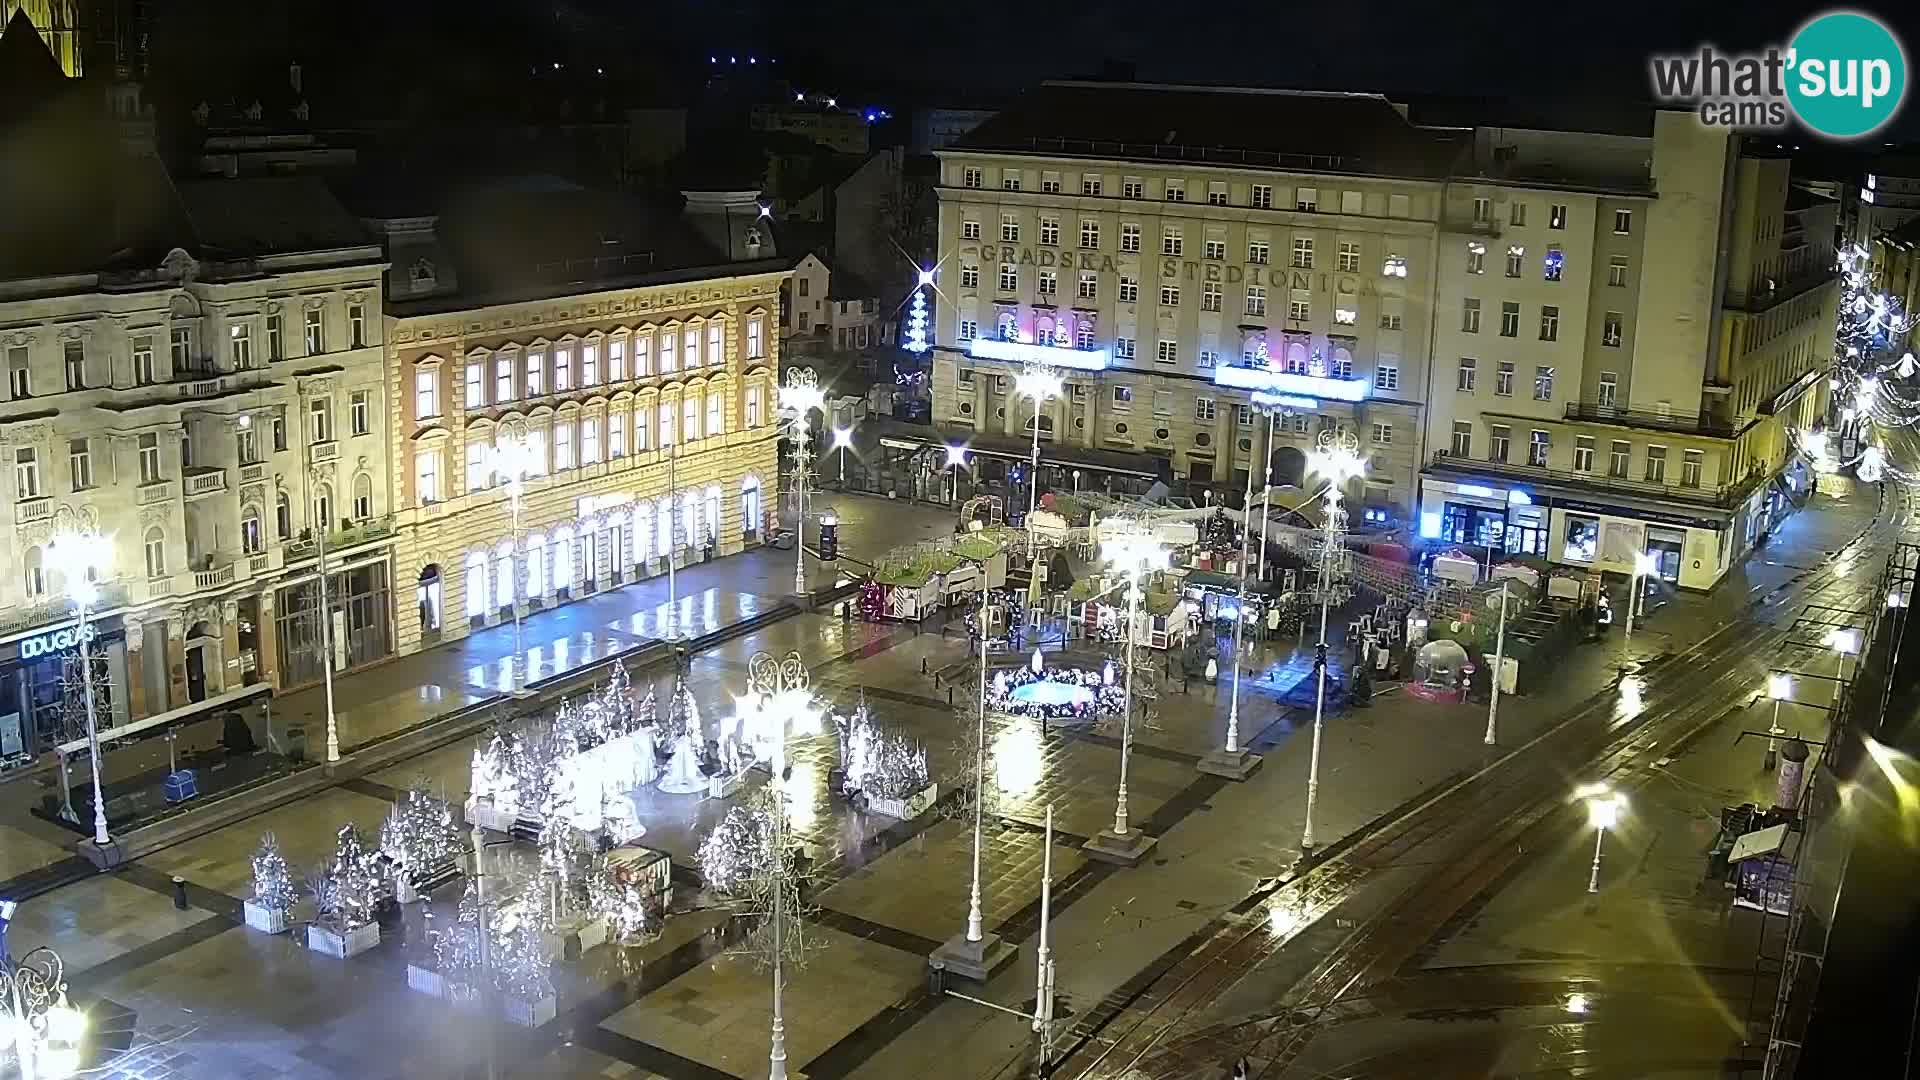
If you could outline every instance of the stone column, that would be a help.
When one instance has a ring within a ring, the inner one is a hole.
[[[165,661],[171,688],[171,699],[182,704],[189,702],[184,638],[187,627],[184,621],[186,617],[185,611],[176,611],[169,615],[166,626],[166,653]]]
[[[220,692],[238,689],[242,683],[243,675],[239,663],[240,657],[238,605],[236,600],[228,599],[221,602],[221,653],[218,663],[219,671],[217,675],[209,674],[209,696],[216,692],[213,687],[217,685]]]
[[[267,588],[259,595],[257,637],[259,643],[257,654],[257,670],[260,680],[279,690],[277,622],[275,603],[275,589]]]
[[[144,719],[151,714],[147,706],[144,673],[144,627],[137,619],[129,617],[123,620],[126,643],[126,663],[127,681],[126,696],[129,720]]]

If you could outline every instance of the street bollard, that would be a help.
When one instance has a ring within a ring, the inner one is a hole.
[[[921,663],[922,674],[925,675],[929,673],[929,665],[928,658],[923,657]]]
[[[950,707],[954,704],[954,688],[948,685],[947,690],[947,701]]]
[[[175,875],[171,880],[173,891],[173,903],[175,908],[179,910],[187,910],[188,904],[185,879]]]

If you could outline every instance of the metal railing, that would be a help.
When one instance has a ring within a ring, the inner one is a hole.
[[[392,515],[384,515],[327,532],[327,545],[330,553],[389,537],[395,533],[395,524]],[[309,531],[298,538],[283,545],[285,560],[292,563],[318,554],[318,539]]]
[[[1029,136],[1023,139],[1011,139],[978,148],[1091,157],[1204,162],[1267,166],[1307,171],[1364,172],[1365,161],[1349,155],[1328,155],[1265,151],[1171,143],[1138,143],[1121,141]],[[1295,207],[1275,207],[1290,210]]]
[[[1616,424],[1623,426],[1723,437],[1731,436],[1738,428],[1733,418],[1700,413],[1686,413],[1640,410],[1590,402],[1568,402],[1565,411],[1565,419]]]
[[[185,494],[190,497],[200,495],[220,492],[226,490],[226,469],[199,467],[186,473],[184,479]]]

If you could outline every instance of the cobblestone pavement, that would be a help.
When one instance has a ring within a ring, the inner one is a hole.
[[[408,991],[403,966],[420,927],[404,926],[373,953],[343,963],[234,925],[260,832],[275,831],[297,869],[319,861],[343,821],[375,826],[404,787],[422,778],[462,801],[473,742],[463,741],[39,897],[24,906],[10,936],[15,951],[46,943],[66,953],[77,995],[137,1012],[135,1046],[106,1075],[224,1078],[479,1075],[490,1049],[501,1077],[764,1077],[768,976],[725,948],[718,911],[692,909],[669,920],[661,939],[617,957],[597,949],[562,974],[559,1019],[534,1031],[480,1023],[473,1014]],[[1054,942],[1066,1017],[1079,1021],[1128,996],[1173,952],[1299,858],[1310,720],[1250,679],[1241,724],[1266,766],[1245,784],[1202,775],[1193,766],[1222,739],[1228,703],[1222,683],[1168,687],[1157,727],[1139,732],[1129,774],[1132,821],[1160,840],[1151,858],[1133,870],[1084,861],[1078,846],[1112,821],[1119,742],[1110,734],[995,722],[988,733],[1003,796],[986,821],[982,900],[989,926],[1020,947],[1020,959],[972,994],[1015,1008],[1031,1004],[1045,807],[1056,809]],[[925,953],[964,927],[971,821],[938,811],[907,823],[855,811],[824,791],[833,742],[823,737],[795,749],[795,775],[809,786],[795,825],[817,867],[813,920],[826,943],[791,980],[787,999],[790,1066],[810,1078],[1010,1077],[1031,1041],[1026,1024],[968,1003],[927,994]],[[1762,559],[1710,596],[1680,596],[1654,610],[1642,631],[1575,651],[1544,691],[1502,705],[1502,748],[1483,747],[1484,707],[1432,705],[1390,693],[1327,722],[1317,832],[1327,846],[1545,730],[1569,711],[1616,690],[1623,664],[1655,663],[1740,613],[1749,601],[1801,573],[1872,511],[1861,501],[1822,500],[1794,519]],[[926,675],[963,657],[964,639],[801,613],[695,658],[689,681],[704,711],[727,707],[754,651],[801,651],[823,696],[844,710],[863,694],[881,722],[922,741],[942,779],[965,773],[971,729]],[[340,682],[371,678],[362,707],[398,725],[400,708],[436,713],[498,663],[500,630],[487,631],[468,654],[439,649],[431,673],[391,664]],[[543,638],[645,636],[659,603],[646,583],[555,612]],[[648,842],[688,866],[699,838],[726,810],[721,802],[656,794],[645,815]],[[683,575],[717,610],[777,596],[781,568],[770,551],[764,561],[728,560]],[[37,833],[15,852],[16,829],[0,835],[0,868],[35,863]],[[1253,671],[1287,667],[1283,650],[1251,652]],[[1676,792],[1725,781],[1675,772]],[[1435,966],[1459,966],[1471,951],[1436,954]],[[173,906],[173,877],[186,881],[187,909]],[[665,693],[669,673],[646,672]],[[417,700],[433,684],[440,700]]]

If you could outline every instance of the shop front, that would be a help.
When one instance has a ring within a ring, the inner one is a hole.
[[[80,629],[70,622],[42,628],[0,644],[0,762],[29,759],[69,739],[84,735],[86,726],[80,655]],[[91,620],[86,628],[86,643],[91,663],[97,723],[102,727],[125,723],[128,717],[126,631],[121,617],[109,616]]]
[[[348,670],[386,658],[393,653],[393,612],[388,559],[384,553],[376,560],[335,570],[328,575],[327,606],[331,614],[331,638],[335,671]],[[314,683],[322,678],[324,649],[319,580],[317,576],[277,589],[274,606],[279,685],[283,688]]]

